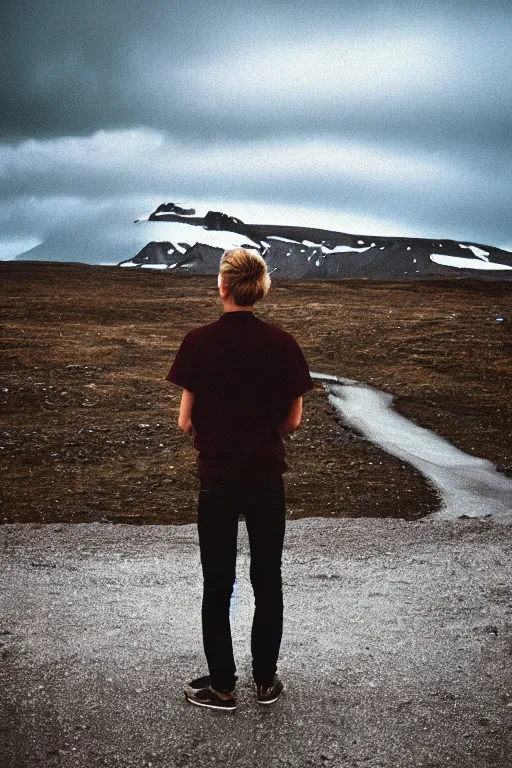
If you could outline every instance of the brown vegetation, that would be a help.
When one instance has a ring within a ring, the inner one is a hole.
[[[0,520],[12,522],[81,522],[99,520],[142,523],[191,523],[195,521],[198,483],[192,439],[178,430],[177,421],[181,390],[164,380],[176,350],[186,331],[217,319],[222,311],[215,278],[179,276],[165,272],[57,263],[7,262],[0,265],[4,326],[2,332],[1,438],[2,506]],[[445,279],[415,283],[365,280],[311,281],[275,280],[268,297],[256,307],[257,315],[290,331],[301,344],[311,370],[364,381],[394,394],[396,407],[406,416],[446,437],[459,448],[495,462],[499,470],[512,476],[511,382],[510,329],[512,282]],[[293,435],[285,438],[289,470],[285,475],[289,518],[320,516],[396,516],[413,519],[435,510],[440,503],[435,492],[413,468],[391,457],[340,423],[320,386],[305,396],[302,427]]]

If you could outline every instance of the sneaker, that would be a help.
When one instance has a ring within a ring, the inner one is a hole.
[[[219,710],[232,711],[236,709],[237,705],[235,692],[227,693],[216,692],[210,685],[210,676],[204,676],[204,677],[193,680],[185,690],[185,696],[188,702],[196,705]]]
[[[279,696],[284,690],[284,686],[276,672],[272,684],[268,686],[261,684],[257,684],[257,701],[261,704],[270,704],[276,701]]]

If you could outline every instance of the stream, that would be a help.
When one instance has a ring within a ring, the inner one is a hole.
[[[429,430],[421,427],[393,410],[392,406],[393,396],[355,381],[325,374],[311,373],[311,377],[321,381],[328,392],[329,401],[346,425],[354,428],[372,442],[390,454],[410,464],[423,474],[440,492],[442,500],[442,508],[426,517],[432,519],[452,520],[461,516],[478,517],[490,516],[502,522],[512,522],[512,480],[499,473],[490,461],[469,455],[453,446],[448,441]]]

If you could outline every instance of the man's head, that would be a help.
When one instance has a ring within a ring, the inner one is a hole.
[[[221,284],[233,303],[239,306],[250,306],[268,294],[271,283],[266,263],[260,254],[256,250],[241,248],[235,248],[224,253],[221,259],[218,280],[219,289]]]

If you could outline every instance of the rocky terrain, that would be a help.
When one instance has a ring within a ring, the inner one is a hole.
[[[284,629],[278,668],[286,690],[271,711],[256,704],[251,676],[250,631],[254,605],[250,580],[250,550],[243,517],[239,523],[237,575],[230,612],[238,676],[238,710],[231,715],[192,708],[183,697],[185,683],[206,671],[200,628],[202,586],[196,520],[198,482],[191,438],[176,427],[181,391],[164,378],[185,332],[217,318],[222,311],[215,278],[160,271],[52,263],[0,263],[2,298],[0,456],[2,479],[0,591],[4,597],[0,633],[0,762],[8,768],[75,766],[287,766],[310,768],[319,766],[509,768],[512,752],[510,578],[512,527],[487,518],[434,520],[441,499],[423,475],[344,425],[320,383],[304,397],[303,421],[297,432],[285,438],[289,470],[286,474],[287,528],[283,558]],[[487,458],[512,478],[510,281],[440,279],[427,281],[283,280],[275,276],[270,294],[256,309],[258,316],[295,334],[313,371],[367,383],[393,395],[396,410],[470,454]]]
[[[3,321],[2,344],[0,447],[3,522],[76,522],[191,523],[195,521],[198,483],[192,439],[176,428],[181,391],[164,379],[185,332],[217,319],[222,311],[215,279],[160,271],[56,263],[6,262],[0,264]],[[311,370],[366,382],[394,395],[396,410],[441,435],[466,452],[492,461],[502,473],[512,477],[511,322],[511,282],[445,279],[418,282],[353,280],[281,280],[275,275],[269,296],[255,308],[257,315],[292,332],[302,346]],[[439,495],[412,466],[385,453],[341,422],[320,382],[304,398],[303,420],[298,432],[285,438],[289,470],[285,475],[289,519],[308,517],[396,517],[415,520],[439,508]]]
[[[0,590],[4,598],[0,631],[0,754],[3,768],[188,768],[261,768],[510,768],[512,761],[512,679],[510,661],[512,646],[512,527],[485,520],[425,521],[317,518],[287,521],[283,560],[284,625],[278,668],[285,685],[284,695],[271,707],[258,706],[252,681],[250,639],[254,602],[250,580],[250,550],[244,519],[239,522],[237,574],[230,615],[237,674],[238,709],[232,713],[206,711],[186,703],[182,690],[191,679],[206,672],[200,627],[202,584],[196,526],[87,524],[5,525],[0,527]]]

